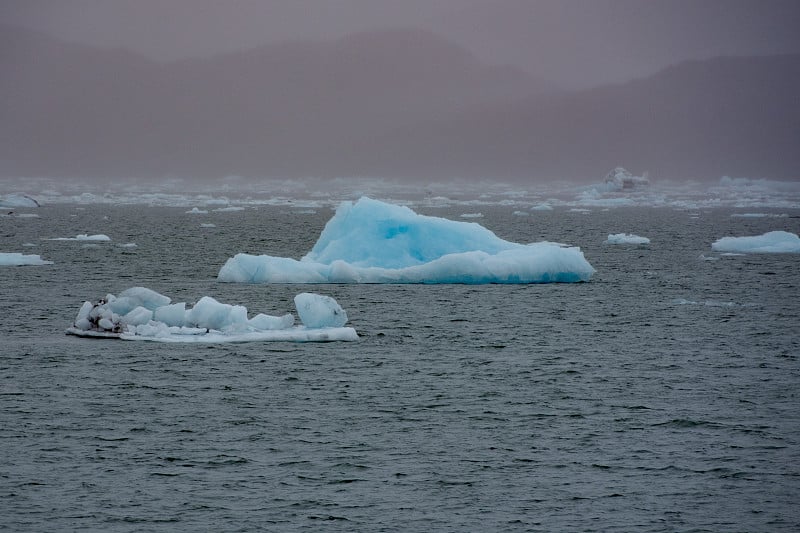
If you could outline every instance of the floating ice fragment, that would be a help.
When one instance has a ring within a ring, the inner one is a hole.
[[[787,218],[788,214],[784,213],[780,214],[766,213],[735,213],[730,215],[733,218]]]
[[[531,283],[588,281],[594,270],[584,257],[579,248],[544,242],[526,245],[505,241],[477,223],[456,221],[418,214],[408,208],[362,197],[357,203],[343,202],[328,222],[313,249],[300,260],[265,255],[257,256],[241,253],[227,260],[218,275],[219,281],[259,283]]]
[[[152,340],[164,342],[221,342],[276,341],[313,342],[345,340],[357,340],[358,336],[353,328],[344,327],[348,316],[334,299],[326,296],[306,293],[297,296],[297,307],[305,326],[294,326],[294,315],[273,316],[258,314],[248,320],[246,307],[221,303],[209,296],[202,297],[193,308],[187,310],[184,302],[170,304],[170,298],[143,287],[135,287],[122,292],[119,297],[109,294],[95,304],[84,302],[67,333],[80,336],[120,338],[126,340]]]
[[[52,261],[43,260],[40,255],[32,254],[25,254],[13,252],[0,252],[0,266],[33,266],[54,264]]]
[[[190,311],[186,313],[186,323],[202,328],[222,330],[236,324],[243,324],[247,322],[247,309],[242,306],[235,306],[218,302],[213,297],[205,296],[198,301]]]
[[[208,214],[208,210],[201,210],[197,207],[194,207],[190,210],[186,211],[187,214]]]
[[[136,306],[142,306],[150,310],[154,310],[162,306],[168,305],[172,299],[148,288],[142,287],[132,287],[121,292],[118,299],[128,298]]]
[[[716,251],[725,252],[752,253],[800,253],[800,237],[796,234],[784,231],[773,231],[757,236],[733,237],[726,237],[719,239],[712,244],[712,249]]]
[[[48,240],[61,241],[109,241],[112,239],[110,237],[104,234],[98,234],[92,235],[84,234],[80,234],[75,237],[63,237],[50,239]]]
[[[298,313],[303,324],[310,328],[337,327],[342,327],[347,321],[347,314],[335,300],[328,296],[320,295],[309,293],[301,293],[295,296],[294,300]]]
[[[164,323],[168,326],[184,326],[186,319],[186,311],[184,302],[179,302],[179,303],[164,305],[156,308],[153,313],[153,320]]]
[[[650,244],[650,239],[632,234],[618,233],[620,234],[609,234],[606,242],[610,244],[635,244],[633,245]]]

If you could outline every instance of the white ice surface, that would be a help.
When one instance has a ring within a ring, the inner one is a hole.
[[[456,221],[417,214],[409,208],[362,197],[357,203],[343,202],[329,221],[311,251],[300,260],[264,255],[258,256],[241,253],[227,260],[218,274],[219,281],[254,283],[530,283],[588,281],[594,271],[579,248],[546,242],[524,245],[503,240],[477,223]]]
[[[731,237],[726,237],[719,239],[712,244],[712,249],[721,252],[752,253],[800,253],[800,237],[796,234],[784,231],[773,231],[757,236]]]
[[[33,254],[25,254],[13,252],[0,252],[0,266],[25,266],[32,265],[32,266],[53,264],[53,262],[44,260],[39,255]]]
[[[348,319],[347,314],[336,301],[336,300],[328,296],[309,293],[300,293],[294,297],[295,306],[302,321],[306,326],[313,328],[336,327],[340,327],[344,326]]]
[[[84,234],[80,234],[75,237],[62,237],[50,239],[50,240],[61,241],[109,241],[112,239],[110,237],[104,234],[98,234],[92,235]]]
[[[620,234],[609,234],[606,242],[610,244],[632,244],[637,245],[650,243],[650,239],[632,234],[618,233]]]
[[[133,287],[117,295],[109,294],[95,304],[84,302],[67,333],[80,336],[120,338],[126,340],[148,340],[164,342],[229,342],[274,341],[313,342],[359,339],[354,329],[345,326],[347,315],[334,299],[327,296],[305,293],[298,295],[296,301],[303,326],[294,326],[294,315],[273,316],[260,314],[248,319],[247,309],[242,306],[221,303],[209,296],[204,296],[189,310],[184,302],[171,303],[169,298],[147,288]]]

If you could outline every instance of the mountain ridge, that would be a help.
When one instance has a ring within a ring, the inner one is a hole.
[[[514,68],[481,64],[469,51],[421,29],[366,32],[327,42],[286,42],[208,58],[159,63],[124,50],[69,44],[30,31],[0,31],[0,65],[6,73],[0,80],[0,176],[91,177],[102,179],[173,176],[212,179],[230,175],[257,178],[368,176],[423,180],[458,177],[496,178],[523,181],[550,178],[588,179],[620,164],[666,177],[716,179],[722,174],[795,179],[800,172],[797,92],[800,88],[800,55],[704,59],[674,65],[648,77],[575,92],[563,91]]]

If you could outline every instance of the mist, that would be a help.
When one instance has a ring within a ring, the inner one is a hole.
[[[233,175],[250,180],[365,176],[419,182],[458,178],[533,183],[557,180],[594,181],[619,164],[665,179],[717,180],[724,175],[791,180],[799,175],[800,111],[796,96],[800,87],[800,10],[795,2],[775,1],[502,1],[319,2],[99,1],[9,1],[0,6],[0,95],[0,177],[37,176],[70,179],[118,180],[176,178],[211,181]]]

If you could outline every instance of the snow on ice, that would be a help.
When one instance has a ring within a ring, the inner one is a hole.
[[[343,202],[329,221],[311,251],[299,260],[265,255],[258,256],[241,253],[227,260],[217,276],[220,281],[254,283],[530,283],[588,281],[594,271],[579,248],[548,242],[524,245],[503,240],[479,224],[417,214],[409,208],[363,197],[355,203]]]
[[[134,287],[121,292],[118,296],[110,294],[96,303],[84,302],[67,333],[79,336],[119,338],[126,340],[145,340],[165,342],[215,342],[276,341],[310,342],[358,340],[358,335],[352,327],[345,327],[347,314],[332,297],[302,292],[294,298],[303,326],[295,326],[294,315],[273,316],[260,313],[249,319],[247,307],[222,303],[209,296],[204,296],[192,307],[187,310],[185,302],[172,303],[170,298],[148,288]]]
[[[796,234],[784,231],[772,231],[762,235],[756,236],[732,237],[726,237],[719,239],[712,244],[712,249],[719,252],[750,253],[800,253],[800,237]]]
[[[620,234],[609,234],[606,242],[610,244],[631,244],[635,245],[648,244],[650,243],[650,239],[632,234],[618,233]]]

